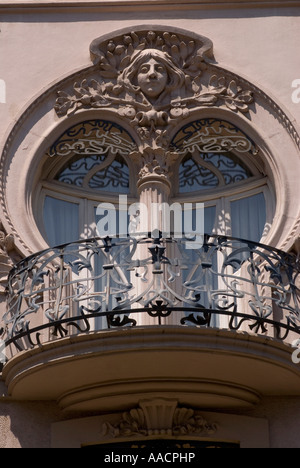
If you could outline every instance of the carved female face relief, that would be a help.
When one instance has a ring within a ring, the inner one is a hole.
[[[143,93],[148,97],[152,99],[158,97],[165,90],[168,80],[168,75],[166,67],[155,59],[153,57],[140,66],[138,73],[137,78],[138,85]]]
[[[138,127],[139,135],[149,143],[149,138],[157,139],[166,126],[188,116],[191,111],[208,106],[225,106],[233,112],[241,112],[247,114],[250,110],[249,106],[253,101],[253,92],[242,87],[231,75],[226,78],[221,70],[212,63],[213,55],[212,51],[213,45],[209,39],[202,36],[189,35],[182,31],[172,31],[166,28],[162,31],[132,31],[125,35],[121,35],[109,40],[96,39],[90,46],[91,55],[97,70],[93,67],[89,73],[90,79],[85,78],[81,83],[77,82],[73,84],[74,94],[67,89],[59,91],[55,109],[59,116],[72,115],[80,109],[116,109],[120,115],[130,120],[131,125]],[[152,129],[152,137],[148,132]]]
[[[168,54],[155,49],[148,49],[141,52],[139,51],[133,58],[128,67],[124,70],[119,79],[119,84],[123,84],[130,91],[136,93],[140,91],[147,98],[151,101],[161,101],[173,91],[181,88],[185,81],[185,75],[176,65]]]

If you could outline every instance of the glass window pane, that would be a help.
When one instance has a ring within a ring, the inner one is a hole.
[[[84,179],[88,172],[96,166],[104,162],[106,157],[105,155],[94,155],[78,159],[75,158],[68,162],[55,178],[57,181],[64,183],[77,186],[82,187]]]
[[[259,194],[238,200],[231,202],[231,220],[232,236],[248,240],[259,242],[262,237],[266,221],[266,205],[265,198],[263,193],[259,193]]]
[[[195,161],[191,156],[187,156],[182,162],[179,169],[179,193],[185,193],[217,187],[219,183],[218,177],[211,171],[207,168],[202,166]]]
[[[129,194],[129,169],[123,158],[117,157],[109,166],[99,171],[91,177],[89,183],[89,187],[98,191],[100,190],[112,192],[122,194]]]
[[[199,158],[194,158],[190,155],[185,157],[182,162],[179,169],[179,193],[186,193],[217,187],[221,184],[226,185],[237,183],[252,177],[253,175],[247,167],[236,155],[232,154],[206,153],[198,153]],[[201,163],[203,160],[203,166]]]
[[[200,154],[203,160],[212,164],[221,172],[226,184],[227,185],[239,182],[247,179],[253,176],[253,175],[249,169],[236,155],[232,154],[223,154],[209,153],[207,154]]]
[[[77,204],[58,199],[46,195],[44,206],[44,223],[49,244],[53,247],[54,246],[76,241],[79,239],[79,205]]]
[[[206,234],[212,234],[214,228],[216,216],[216,206],[212,206],[210,207],[205,207],[204,216],[204,229]]]
[[[125,193],[129,193],[129,169],[124,158],[127,155],[136,150],[136,146],[132,138],[127,131],[120,126],[112,122],[99,120],[92,120],[80,123],[72,127],[59,137],[57,141],[50,147],[47,154],[52,158],[65,158],[65,163],[59,173],[53,178],[62,183],[84,188],[89,187],[98,191],[102,190],[112,192]],[[103,167],[103,163],[108,159],[109,166]]]
[[[88,185],[91,188],[97,191],[105,191],[124,194],[129,194],[129,169],[125,161],[121,156],[117,156],[115,160],[109,165],[95,173],[93,170],[98,166],[102,165],[106,158],[102,155],[94,155],[88,157],[70,160],[57,175],[54,179],[63,183],[79,187],[83,187],[83,183],[85,178],[89,179]],[[88,175],[90,171],[91,171],[90,180]]]

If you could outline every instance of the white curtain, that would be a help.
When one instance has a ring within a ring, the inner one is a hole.
[[[58,199],[46,195],[44,207],[44,223],[49,244],[52,247],[63,244],[73,242],[79,240],[79,205],[77,204]]]
[[[44,223],[48,242],[51,247],[53,247],[73,242],[79,240],[79,205],[48,196],[46,196],[44,206]],[[79,315],[79,306],[83,304],[71,300],[65,299],[63,302],[63,307],[67,306],[70,308],[68,314],[71,316],[75,316]],[[67,283],[70,282],[74,282],[74,288],[76,288],[76,281],[80,280],[80,278],[77,266],[73,265],[64,281]],[[63,296],[67,297],[75,293],[70,285],[66,285],[63,289]],[[64,262],[72,264],[76,258],[74,255],[64,255]],[[68,247],[66,247],[64,252],[68,252]]]
[[[78,240],[81,234],[79,226],[79,204],[69,202],[46,196],[44,208],[44,222],[49,244],[53,246],[71,242]],[[232,236],[254,241],[259,242],[262,236],[266,220],[266,206],[264,194],[260,193],[243,199],[232,201],[230,204],[230,213]],[[209,307],[209,292],[205,291],[205,286],[207,279],[201,278],[200,269],[193,274],[191,270],[182,270],[183,281],[189,281],[195,279],[199,274],[199,290],[203,290],[201,297],[199,302],[205,307]],[[216,206],[205,207],[204,231],[208,234],[212,233],[214,227],[217,214]],[[105,292],[106,278],[103,277],[98,279],[94,282],[95,292]],[[103,258],[95,256],[94,263],[95,275],[101,275]],[[95,329],[102,329],[107,328],[107,323],[105,318],[99,318],[95,320]],[[223,285],[218,284],[217,276],[211,275],[210,280],[212,290],[222,289]],[[212,317],[211,326],[220,326],[219,317]],[[191,265],[198,255],[194,250],[189,250],[189,255],[191,255]],[[121,271],[115,274],[125,274],[124,283],[130,282],[130,272],[121,273]],[[108,308],[111,309],[117,305],[115,299],[111,298]],[[98,223],[101,218],[96,212],[95,207],[94,217],[94,222]],[[218,270],[217,259],[216,256],[213,261],[213,270]],[[99,294],[99,296],[95,295],[94,299],[100,303],[103,299],[103,295]],[[116,226],[118,230],[118,212],[116,212]],[[122,256],[126,256],[127,252],[123,252]],[[118,259],[122,264],[122,257]],[[77,272],[73,270],[75,276]],[[98,235],[102,233],[94,233]],[[120,316],[121,321],[123,316]]]
[[[254,241],[259,242],[263,234],[266,221],[266,205],[263,192],[259,194],[238,200],[231,202],[231,220],[232,236]]]
[[[216,214],[216,206],[211,206],[213,207],[207,207],[205,208],[204,217],[204,230],[206,234],[212,234],[215,222]]]
[[[209,280],[205,273],[205,277],[202,277],[203,270],[201,268],[199,263],[199,268],[192,267],[200,261],[199,256],[199,252],[192,249],[188,249],[186,253],[190,259],[190,269],[186,270],[182,270],[183,281],[189,283],[189,281],[194,281],[198,279],[198,283],[195,284],[196,288],[197,286],[201,292],[200,302],[203,307],[209,308],[209,304],[208,293],[205,291],[208,280]],[[204,208],[204,234],[212,234],[214,228],[216,215],[216,206],[213,206]],[[218,327],[218,317],[212,316],[210,326],[214,327]],[[210,279],[213,284],[211,284],[212,289],[217,289],[217,278],[211,278]],[[203,314],[199,313],[200,314],[193,314],[196,316],[203,317]],[[213,265],[213,268],[217,268],[217,265]],[[183,304],[188,307],[189,307],[189,304]],[[216,263],[216,257],[213,262]],[[187,317],[190,313],[186,313]],[[197,211],[196,214],[197,217]],[[192,324],[188,323],[190,325]]]
[[[231,202],[230,207],[230,216],[232,236],[254,241],[259,242],[263,234],[266,221],[266,206],[264,193],[259,194]],[[200,273],[198,285],[200,292],[203,287],[203,293],[201,294],[200,303],[205,307],[209,308],[210,303],[213,299],[217,300],[219,296],[211,296],[212,291],[222,290],[226,288],[221,279],[210,272],[215,271],[220,271],[221,265],[217,264],[223,261],[223,255],[219,256],[215,255],[212,260],[213,263],[211,268],[201,270],[200,268],[193,273],[192,269],[188,271],[183,271],[183,277],[184,281],[195,280]],[[205,233],[210,234],[213,230],[217,213],[216,206],[205,208]],[[210,326],[217,327],[221,326],[222,319],[222,326],[226,326],[227,321],[220,317],[213,315]],[[197,252],[190,250],[188,254],[191,256],[191,266],[197,258]],[[247,257],[247,254],[241,254],[241,261],[244,255]],[[201,271],[204,276],[201,279]],[[205,288],[209,285],[209,289]],[[226,235],[227,233],[221,233]]]
[[[113,238],[117,235],[122,235],[125,228],[124,236],[128,233],[126,232],[129,221],[129,217],[127,214],[127,226],[120,226],[119,210],[113,208],[110,210],[108,206],[107,209],[100,209],[94,208],[94,215],[97,228],[96,235],[101,237],[108,236],[112,236]],[[107,279],[106,275],[102,276],[103,270],[103,256],[95,256],[95,274],[102,277],[97,278],[94,283],[95,285],[95,291],[104,292],[107,284]],[[112,291],[122,287],[122,283],[125,285],[130,283],[130,272],[121,267],[114,270],[113,276],[117,281],[119,283],[114,284],[113,279],[110,279],[110,284]],[[123,250],[120,244],[127,238],[121,238],[117,237],[114,242],[120,246],[113,249],[112,253],[114,256],[119,249],[121,254],[115,258],[115,263],[122,265],[126,256],[130,255],[130,249]],[[106,317],[100,317],[95,320],[95,328],[99,330],[107,328],[107,321]],[[107,305],[108,310],[113,310],[118,304],[115,296],[110,295],[109,302]],[[122,314],[120,315],[116,315],[115,318],[119,317],[121,322],[125,316]],[[101,296],[97,297],[96,295],[96,300],[101,301]],[[103,294],[102,299],[106,296]]]

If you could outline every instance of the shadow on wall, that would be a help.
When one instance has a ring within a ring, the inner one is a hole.
[[[0,401],[0,449],[5,448],[51,448],[51,427],[52,423],[63,420],[61,412],[55,402],[28,402]]]

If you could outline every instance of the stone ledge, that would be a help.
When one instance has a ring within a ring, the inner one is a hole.
[[[229,9],[252,8],[277,8],[300,7],[300,0],[294,0],[221,0],[217,1],[199,0],[188,0],[184,2],[181,0],[152,0],[145,2],[138,0],[91,0],[87,1],[61,0],[55,0],[50,2],[49,0],[31,1],[18,0],[10,1],[8,0],[0,5],[0,12],[18,10],[24,13],[42,9],[45,11],[67,9],[78,9],[87,11],[91,9],[98,9],[111,11],[112,7],[116,11],[132,9],[136,11],[147,10],[169,10],[171,5],[172,10],[214,9]]]

